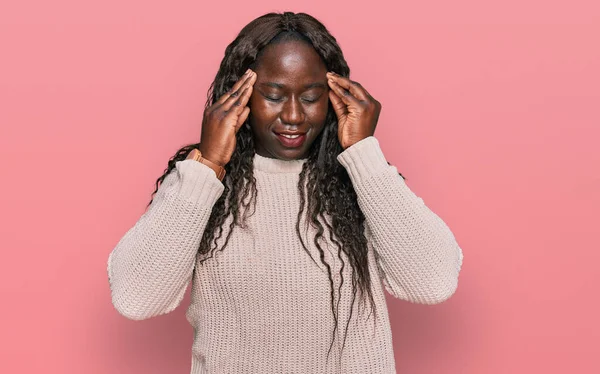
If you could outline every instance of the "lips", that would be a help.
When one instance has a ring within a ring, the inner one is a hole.
[[[302,145],[306,139],[306,133],[298,132],[292,132],[287,131],[283,132],[275,132],[276,135],[281,144],[286,147],[293,148],[298,147]],[[283,135],[294,136],[293,138],[287,137]]]
[[[286,131],[283,131],[279,132],[274,132],[278,135],[282,134],[285,135],[302,135],[306,133],[302,132],[296,132]]]

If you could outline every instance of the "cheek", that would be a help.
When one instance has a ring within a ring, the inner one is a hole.
[[[247,105],[250,109],[252,117],[257,120],[260,119],[261,116],[263,112],[260,104],[260,100],[256,97],[255,93],[253,93],[250,98]]]
[[[250,109],[252,118],[253,125],[261,127],[269,125],[273,121],[277,114],[273,112],[273,109],[269,107],[265,100],[258,96],[253,93],[250,98],[248,105]]]
[[[322,124],[325,122],[328,110],[329,99],[325,100],[313,106],[309,109],[306,112],[310,119],[310,122],[317,124]]]

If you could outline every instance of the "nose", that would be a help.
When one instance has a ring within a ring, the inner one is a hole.
[[[299,125],[303,123],[305,119],[305,115],[302,106],[297,97],[292,97],[284,103],[280,116],[283,123],[291,125]]]

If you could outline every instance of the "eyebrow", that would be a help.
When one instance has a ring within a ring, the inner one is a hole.
[[[259,85],[275,88],[278,89],[282,89],[286,87],[284,84],[273,82],[264,82]],[[314,83],[307,84],[303,86],[304,89],[319,88],[326,88],[326,84],[319,82],[312,82]]]

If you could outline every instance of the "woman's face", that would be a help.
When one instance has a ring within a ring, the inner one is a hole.
[[[323,129],[328,108],[329,98],[325,64],[312,46],[300,41],[288,41],[266,46],[254,69],[258,75],[249,101],[250,113],[250,123],[254,139],[256,153],[265,157],[290,160],[308,157],[308,151],[313,142]],[[300,137],[293,139],[284,138],[280,133],[301,133]]]

